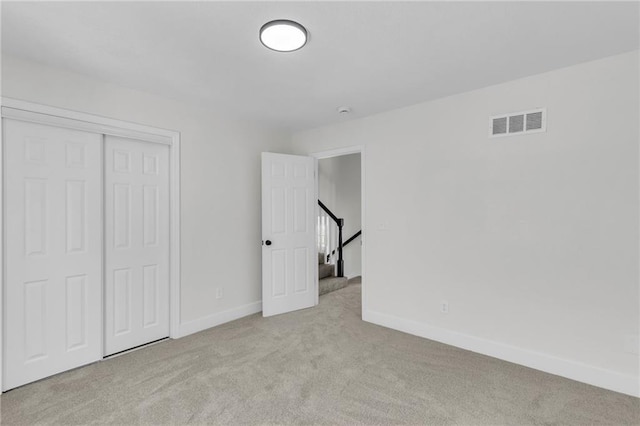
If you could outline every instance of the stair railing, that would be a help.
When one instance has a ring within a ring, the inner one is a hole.
[[[345,247],[353,241],[359,236],[363,233],[361,232],[363,231],[359,230],[355,233],[343,243],[342,247],[344,248]],[[334,250],[327,256],[329,257],[335,255],[336,250]]]
[[[337,251],[338,255],[336,265],[337,269],[336,274],[339,277],[344,277],[343,243],[343,233],[344,219],[338,218],[331,210],[327,208],[325,204],[318,200],[318,204],[325,214],[320,216],[321,223],[324,223],[325,235],[326,239],[325,244],[327,257],[327,261],[331,261],[331,254]],[[332,222],[336,226],[329,226]],[[333,248],[335,244],[335,250]]]

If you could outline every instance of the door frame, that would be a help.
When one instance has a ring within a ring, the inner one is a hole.
[[[4,195],[4,177],[3,160],[4,147],[3,118],[12,119],[108,135],[124,137],[141,141],[169,145],[169,161],[170,235],[169,284],[170,310],[170,338],[179,338],[180,317],[180,135],[178,131],[163,129],[66,109],[5,97],[0,97],[0,167],[0,186],[2,193],[0,200],[0,343],[0,390],[3,389],[4,341],[5,314],[4,309],[5,268]],[[101,337],[102,353],[104,354],[104,336]],[[101,282],[104,289],[104,274]],[[104,296],[101,301],[103,309]],[[104,217],[102,225],[104,229]]]
[[[365,230],[366,224],[366,205],[365,201],[366,195],[365,186],[365,145],[356,145],[311,153],[310,155],[316,159],[316,170],[318,169],[318,160],[342,156],[352,154],[360,154],[361,166],[361,228],[362,232],[361,237],[361,278],[362,282],[361,291],[361,319],[363,314],[367,311],[365,278],[366,280],[366,264],[365,260],[366,250],[366,234]],[[316,171],[316,199],[318,197],[319,191],[319,175]],[[319,213],[319,207],[316,201],[316,217]],[[316,306],[318,303],[319,296],[316,290]],[[318,233],[316,231],[316,241]],[[318,241],[315,242],[317,247]]]

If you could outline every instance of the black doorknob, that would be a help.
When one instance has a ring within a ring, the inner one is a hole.
[[[265,244],[268,246],[269,246],[273,243],[269,240],[266,240]]]

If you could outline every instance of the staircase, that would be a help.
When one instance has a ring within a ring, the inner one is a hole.
[[[325,204],[318,200],[318,204],[320,208],[318,219],[318,233],[317,237],[318,245],[318,252],[319,294],[321,295],[346,287],[348,283],[348,279],[344,275],[344,271],[343,248],[361,235],[361,229],[343,243],[343,233],[344,219],[337,217],[334,213],[329,210]]]
[[[335,276],[336,265],[325,263],[325,253],[319,253],[318,256],[319,290],[319,295],[321,295],[343,288],[347,286],[348,280],[346,277],[339,277]]]

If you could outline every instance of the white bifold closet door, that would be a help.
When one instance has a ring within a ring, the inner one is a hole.
[[[106,356],[169,336],[169,147],[161,144],[149,143],[118,137],[106,136],[105,142],[105,350]]]
[[[5,237],[6,269],[5,282],[4,391],[102,358],[102,200],[101,163],[102,135],[6,119],[4,123],[5,174]]]

